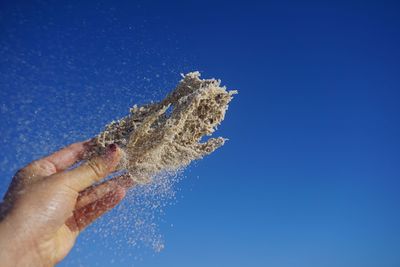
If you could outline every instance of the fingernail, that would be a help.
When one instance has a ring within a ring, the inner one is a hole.
[[[117,145],[113,143],[114,144],[110,144],[108,147],[109,150],[113,152],[113,153],[117,151]]]
[[[104,157],[106,161],[106,162],[110,162],[110,164],[113,160],[118,147],[116,144],[109,144],[111,145],[107,146],[104,156]]]

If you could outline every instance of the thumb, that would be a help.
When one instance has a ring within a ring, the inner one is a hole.
[[[79,192],[83,190],[94,183],[98,182],[104,178],[109,174],[114,171],[118,164],[120,160],[122,152],[116,144],[112,144],[107,147],[105,151],[102,155],[96,156],[88,160],[84,163],[78,167],[70,171],[64,173],[59,175],[62,175],[66,184],[77,192]]]

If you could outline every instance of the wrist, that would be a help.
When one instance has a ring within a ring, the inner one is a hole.
[[[11,266],[15,267],[24,266],[43,266],[40,260],[40,258],[36,253],[35,247],[30,245],[29,240],[25,240],[18,229],[14,226],[12,221],[11,221],[8,216],[0,222],[0,252],[1,264],[6,267]]]

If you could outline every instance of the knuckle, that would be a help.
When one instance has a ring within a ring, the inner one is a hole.
[[[16,178],[21,179],[25,177],[26,175],[27,177],[28,172],[27,167],[23,168],[22,168],[17,171],[14,176]]]
[[[87,163],[89,167],[94,174],[94,175],[97,179],[101,179],[105,174],[106,173],[106,169],[104,165],[98,160],[89,160]]]
[[[16,172],[15,177],[19,179],[29,179],[34,176],[35,176],[35,172],[36,166],[37,165],[36,161],[30,163],[24,167],[20,169]]]
[[[32,177],[39,176],[48,176],[56,172],[57,172],[57,170],[54,164],[46,160],[37,160],[30,163],[26,166],[18,171],[17,170],[16,176],[20,177],[21,178],[26,178],[28,179]]]
[[[51,162],[47,160],[43,160],[34,162],[35,164],[35,171],[42,173],[45,175],[50,175],[56,172],[57,172],[56,166]]]

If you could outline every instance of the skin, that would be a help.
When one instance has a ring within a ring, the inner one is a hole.
[[[90,141],[73,144],[51,155],[31,163],[16,173],[0,207],[0,252],[1,266],[53,266],[64,258],[72,248],[79,233],[96,219],[117,205],[124,197],[127,189],[133,185],[132,180],[124,175],[99,183],[104,178],[114,171],[120,160],[122,151],[115,145],[109,145],[104,154],[85,161],[76,168],[70,168],[76,163],[82,161],[85,154],[89,151],[91,146]]]

